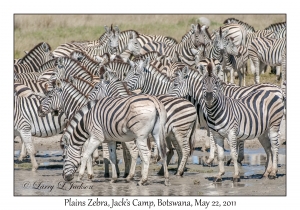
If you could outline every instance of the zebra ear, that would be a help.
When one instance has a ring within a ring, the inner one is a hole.
[[[105,25],[104,28],[107,33],[110,33],[110,28],[109,27]]]
[[[45,52],[48,52],[49,50],[48,45],[44,42],[43,41],[42,47]]]
[[[191,51],[194,56],[198,54],[198,50],[193,48],[191,48]]]
[[[130,40],[133,39],[133,32],[130,32],[129,37]]]
[[[119,29],[118,26],[115,26],[114,28],[115,32],[119,33]]]
[[[216,69],[215,67],[216,71],[216,75],[218,75],[222,70],[222,66],[220,65],[216,65]]]
[[[203,75],[205,70],[205,66],[201,64],[198,66],[197,65],[197,69],[201,75]]]
[[[183,78],[188,78],[185,76],[189,76],[188,75],[190,71],[191,70],[187,67],[189,66],[185,66],[182,70],[183,76]]]
[[[191,24],[192,33],[194,33],[196,29],[196,26],[193,24]]]

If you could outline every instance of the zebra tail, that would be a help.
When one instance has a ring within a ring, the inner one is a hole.
[[[193,126],[191,134],[189,139],[190,153],[189,155],[191,156],[193,152],[194,149],[196,136],[197,130],[198,129],[200,125],[199,124],[198,117],[197,117]]]
[[[164,105],[158,101],[157,102],[159,103],[157,103],[159,107],[156,107],[157,113],[157,117],[156,124],[159,123],[159,125],[155,125],[155,127],[158,126],[159,128],[159,142],[156,142],[160,157],[163,159],[167,158],[166,157],[167,148],[166,144],[165,135],[165,127],[167,115],[166,112]]]

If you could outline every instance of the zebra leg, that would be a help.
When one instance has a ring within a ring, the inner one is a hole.
[[[31,130],[32,129],[28,129],[20,131],[20,135],[23,143],[24,143],[26,149],[30,156],[31,161],[32,165],[32,171],[36,171],[38,167],[38,165],[35,158],[35,151],[34,146],[32,141]]]
[[[99,156],[98,147],[93,153],[92,155],[93,159],[92,164],[96,165],[96,160],[100,159],[99,158]]]
[[[278,159],[279,141],[278,140],[280,135],[279,128],[281,127],[277,126],[272,126],[274,127],[271,127],[268,133],[269,138],[271,143],[272,157],[272,161],[273,163],[271,172],[268,177],[271,179],[275,179],[277,176],[277,171],[278,171],[277,167]]]
[[[237,142],[235,133],[236,132],[231,130],[228,134],[228,142],[230,146],[230,150],[231,158],[233,161],[234,165],[234,169],[233,182],[239,182],[240,180],[239,170],[238,165],[237,158],[238,160],[237,146]]]
[[[255,84],[259,84],[260,82],[260,62],[258,58],[257,57],[253,57],[250,59],[253,63],[253,65],[254,69],[250,68],[252,69],[252,71],[254,70],[254,80]]]
[[[123,152],[123,157],[125,166],[125,170],[123,178],[126,178],[129,174],[130,167],[132,163],[131,162],[131,158],[129,154],[130,154],[128,147],[125,143],[125,142],[120,143],[122,144]]]
[[[241,71],[241,69],[239,69],[238,72],[239,82],[239,86],[243,86],[242,85],[242,81],[244,81],[244,75]],[[244,87],[245,85],[246,84],[243,85]]]
[[[84,150],[82,154],[80,170],[79,169],[78,181],[81,181],[84,174],[85,169],[87,165],[87,161],[88,163],[88,177],[91,178],[93,177],[92,170],[91,171],[92,158],[92,154],[95,150],[100,145],[100,141],[94,136],[90,136],[89,141]]]
[[[270,173],[272,170],[272,155],[270,139],[269,139],[267,131],[266,131],[259,137],[258,138],[264,149],[266,153],[267,157],[266,165],[265,167],[265,171],[263,175],[263,178],[267,178]]]
[[[280,81],[280,69],[281,67],[280,66],[276,66],[276,73],[277,81]]]
[[[22,142],[22,145],[20,154],[18,159],[19,161],[23,161],[23,158],[26,157],[26,153],[27,155],[26,150],[25,144],[26,143]]]
[[[244,140],[239,140],[238,143],[238,157],[237,162],[241,164],[242,166],[242,163],[241,163],[244,159]]]
[[[104,176],[105,178],[109,178],[109,157],[108,144],[106,143],[102,143],[103,156],[104,168]]]
[[[210,132],[210,139],[209,137],[210,145],[210,149],[209,158],[207,159],[206,160],[203,156],[204,163],[207,165],[211,165],[211,164],[214,159],[216,151],[216,144],[214,140],[214,138],[212,132]]]
[[[167,160],[166,162],[167,166],[168,166],[171,159],[174,154],[173,147],[172,149],[171,138],[173,137],[167,136],[166,139],[167,146],[168,150],[167,155]],[[164,175],[164,165],[162,165],[160,171],[156,174],[160,175]]]
[[[216,132],[211,130],[209,131],[213,133],[213,136],[218,152],[219,171],[219,172],[214,178],[214,182],[222,182],[222,175],[226,174],[225,173],[224,164],[224,137],[223,137]]]
[[[139,152],[136,145],[134,141],[130,141],[132,142],[126,142],[127,149],[128,147],[129,149],[129,153],[128,155],[130,159],[130,170],[128,176],[127,175],[126,179],[128,182],[132,179],[133,179],[135,173],[136,163],[137,158],[139,153],[137,152]]]
[[[177,151],[178,155],[178,166],[177,173],[174,175],[178,176],[182,176],[184,173],[184,171],[187,161],[191,149],[189,145],[189,138],[191,134],[192,136],[192,129],[191,129],[187,132],[189,133],[185,133],[175,132],[175,139],[171,142],[173,142],[173,145],[177,145],[175,147]]]
[[[230,70],[230,83],[232,83],[233,85],[234,81],[234,70],[232,67]]]
[[[112,176],[111,183],[115,183],[116,182],[118,177],[119,171],[117,163],[116,148],[116,142],[114,141],[112,141],[108,143],[109,158],[111,166],[112,172]]]
[[[136,144],[139,151],[139,153],[143,163],[142,164],[142,168],[141,172],[142,176],[141,180],[136,184],[140,186],[143,185],[147,182],[148,176],[149,167],[151,154],[149,147],[148,149],[147,141],[146,139],[142,139],[142,137],[140,137],[136,139]]]

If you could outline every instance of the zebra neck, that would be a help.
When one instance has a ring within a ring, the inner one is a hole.
[[[164,74],[163,74],[157,70],[154,72],[149,72],[145,73],[145,81],[143,86],[141,89],[142,92],[146,94],[154,95],[165,94],[168,92],[170,85],[171,87],[171,82],[169,78]]]
[[[63,109],[65,113],[67,118],[70,119],[71,116],[78,111],[78,109],[82,107],[83,105],[87,104],[88,100],[86,96],[73,86],[69,84],[66,84],[62,90],[62,101]]]

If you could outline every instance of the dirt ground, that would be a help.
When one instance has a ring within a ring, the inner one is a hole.
[[[20,139],[17,137],[14,144],[15,155],[14,188],[14,195],[107,195],[187,195],[195,196],[204,195],[254,195],[261,196],[286,195],[286,155],[285,120],[281,128],[280,146],[277,178],[275,180],[265,179],[261,179],[265,166],[266,156],[264,151],[257,139],[245,141],[245,159],[240,167],[241,179],[239,183],[233,183],[231,179],[234,170],[233,165],[225,166],[225,175],[223,175],[222,183],[213,183],[213,177],[218,171],[217,160],[213,161],[213,166],[204,166],[202,162],[202,157],[210,154],[201,150],[207,137],[205,131],[200,132],[200,141],[196,142],[195,150],[188,160],[185,172],[183,176],[179,178],[173,175],[177,167],[177,157],[176,152],[172,159],[168,168],[169,169],[171,186],[164,186],[164,177],[156,175],[161,166],[160,162],[150,164],[148,183],[144,186],[136,186],[141,176],[141,161],[138,159],[134,180],[128,184],[123,177],[124,169],[124,163],[121,149],[117,150],[120,172],[120,177],[116,183],[110,184],[110,178],[104,178],[104,171],[101,153],[100,154],[100,164],[93,166],[95,177],[92,181],[87,180],[86,174],[81,182],[76,182],[78,174],[77,172],[73,181],[68,183],[64,182],[62,175],[62,167],[63,165],[62,152],[59,145],[60,135],[47,138],[34,138],[34,142],[37,153],[36,158],[39,165],[37,172],[31,172],[31,166],[30,159],[26,158],[21,163],[17,160],[21,146]],[[225,144],[225,161],[230,158],[227,144]]]

